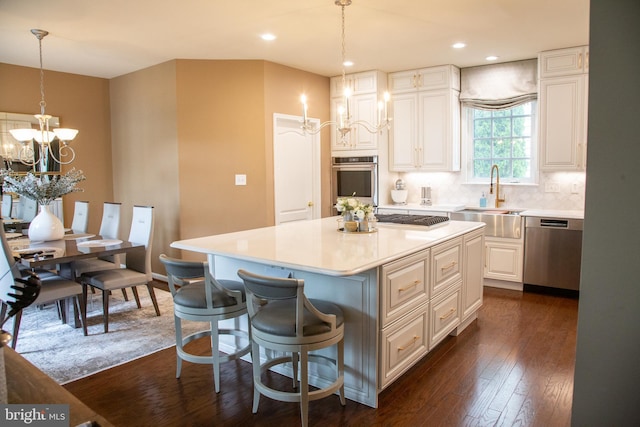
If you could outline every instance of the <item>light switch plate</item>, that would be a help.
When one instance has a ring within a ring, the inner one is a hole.
[[[247,185],[247,179],[246,174],[236,174],[235,177],[235,185]]]

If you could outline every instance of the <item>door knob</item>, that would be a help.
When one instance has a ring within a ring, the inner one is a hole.
[[[314,205],[312,201],[309,201],[308,203],[308,207],[312,207]]]

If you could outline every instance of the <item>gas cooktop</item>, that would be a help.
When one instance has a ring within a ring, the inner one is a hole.
[[[450,219],[446,216],[415,215],[401,214],[378,214],[376,217],[379,223],[389,223],[413,225],[432,226],[439,224],[446,223]]]

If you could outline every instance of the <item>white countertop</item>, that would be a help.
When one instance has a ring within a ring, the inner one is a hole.
[[[584,210],[543,210],[529,209],[521,212],[520,215],[524,216],[537,217],[551,218],[574,219],[584,219]]]
[[[172,242],[171,247],[212,255],[228,256],[232,258],[304,270],[334,276],[343,276],[356,274],[427,248],[446,240],[486,226],[483,222],[449,221],[443,225],[428,227],[379,223],[377,231],[372,233],[347,233],[338,231],[337,216],[317,220],[293,222],[275,226]]]

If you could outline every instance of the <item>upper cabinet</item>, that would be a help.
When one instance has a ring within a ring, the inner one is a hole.
[[[538,64],[539,70],[539,138],[541,158],[540,166],[543,171],[575,171],[584,170],[586,165],[587,122],[588,92],[588,46],[577,47],[543,52],[539,54]]]
[[[351,93],[349,100],[349,106],[352,122],[363,121],[375,126],[379,120],[378,102],[383,99],[387,79],[386,74],[379,71],[369,71],[360,73],[345,75],[345,86],[350,89]],[[379,133],[371,133],[360,125],[355,125],[344,142],[337,132],[332,132],[331,139],[331,151],[362,150],[377,150],[379,143],[379,138],[385,137],[386,131]],[[342,76],[337,76],[330,79],[331,109],[331,116],[333,120],[339,120],[339,109],[344,103]]]
[[[460,69],[451,65],[447,65],[411,71],[404,71],[390,74],[388,80],[391,94],[390,109],[393,120],[390,132],[389,151],[389,169],[393,171],[460,171],[460,106],[459,102],[460,80]]]

